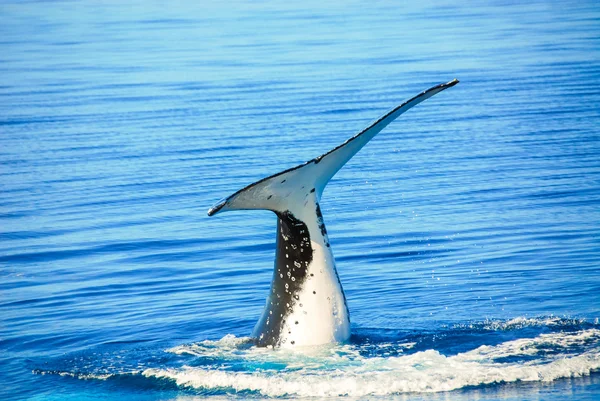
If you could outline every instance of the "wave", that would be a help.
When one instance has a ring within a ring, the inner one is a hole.
[[[600,371],[600,326],[575,319],[546,317],[542,318],[519,318],[506,321],[489,321],[457,326],[428,333],[409,333],[367,340],[359,334],[352,343],[290,349],[256,348],[251,338],[228,335],[217,341],[208,340],[169,348],[154,364],[143,366],[148,358],[148,351],[130,356],[129,368],[106,355],[97,364],[89,360],[79,365],[66,361],[70,368],[65,370],[38,370],[33,373],[59,375],[85,380],[115,380],[149,385],[211,396],[237,393],[267,397],[338,397],[389,396],[406,393],[435,393],[505,383],[529,382],[545,383],[564,378],[586,377]],[[474,335],[480,343],[472,343]]]
[[[493,346],[482,346],[470,351],[450,356],[446,356],[433,349],[403,356],[366,358],[353,351],[351,346],[325,347],[310,352],[282,350],[268,351],[251,348],[244,352],[245,361],[261,366],[255,370],[231,371],[214,368],[188,366],[166,369],[146,369],[141,373],[146,377],[173,380],[177,385],[206,390],[230,389],[236,392],[256,392],[264,396],[275,397],[288,396],[311,397],[358,396],[381,396],[404,393],[439,392],[456,390],[467,387],[512,382],[549,382],[561,378],[586,376],[600,369],[600,329],[591,329],[570,333],[542,334],[536,337],[509,341]],[[202,355],[201,349],[213,347],[215,343],[206,343],[197,345],[176,347],[170,352]],[[235,343],[244,343],[245,339],[229,337],[220,341],[225,344],[221,357],[236,349]],[[276,369],[276,361],[288,361],[284,369]],[[275,366],[264,368],[267,361]],[[587,349],[580,353],[582,347]]]
[[[586,319],[578,318],[573,318],[553,316],[548,316],[544,317],[518,317],[508,320],[487,320],[480,323],[458,324],[451,326],[456,329],[478,329],[496,331],[508,331],[534,327],[554,327],[563,328],[583,326],[589,324]],[[600,323],[597,317],[592,325],[599,325]]]

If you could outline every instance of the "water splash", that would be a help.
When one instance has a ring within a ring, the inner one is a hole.
[[[379,330],[372,340],[358,334],[351,343],[289,349],[257,348],[251,338],[228,335],[216,341],[210,340],[170,347],[151,356],[143,350],[124,358],[122,352],[114,355],[115,359],[129,361],[116,367],[109,355],[104,354],[96,364],[88,358],[83,365],[77,365],[79,357],[62,363],[72,369],[33,371],[40,374],[51,374],[86,380],[144,382],[148,385],[166,386],[175,391],[212,396],[234,394],[300,398],[306,397],[369,396],[389,396],[408,393],[433,393],[505,383],[531,382],[546,383],[563,378],[588,376],[600,370],[600,326],[575,319],[545,317],[541,318],[518,318],[506,321],[488,321],[423,333],[397,333],[390,335],[388,330]]]
[[[288,350],[269,350],[250,348],[240,353],[233,348],[223,349],[224,360],[244,360],[247,365],[255,365],[255,369],[231,370],[222,367],[204,367],[184,366],[180,368],[148,369],[141,373],[146,377],[172,380],[179,386],[208,390],[225,389],[236,392],[256,392],[264,396],[275,397],[288,396],[309,397],[360,396],[382,396],[403,393],[439,392],[460,389],[465,387],[514,382],[549,382],[560,378],[585,376],[600,368],[600,329],[590,329],[569,333],[542,334],[533,338],[522,338],[492,346],[484,345],[470,351],[448,356],[432,349],[396,357],[363,357],[357,346],[345,345],[312,349],[308,353]],[[198,345],[178,347],[170,351],[183,352],[200,356]]]

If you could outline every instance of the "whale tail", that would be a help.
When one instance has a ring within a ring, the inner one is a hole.
[[[340,145],[324,154],[305,163],[262,179],[243,188],[226,198],[220,201],[208,210],[208,215],[211,216],[223,211],[234,210],[263,209],[281,213],[288,211],[296,212],[298,208],[306,207],[305,199],[308,193],[313,193],[318,202],[326,185],[333,176],[363,147],[378,133],[399,116],[414,106],[442,91],[455,85],[460,81],[455,79],[447,83],[440,84],[426,90],[391,110],[357,134]]]

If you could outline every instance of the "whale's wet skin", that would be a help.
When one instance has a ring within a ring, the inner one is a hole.
[[[331,178],[364,146],[384,128],[399,116],[417,104],[458,83],[456,79],[450,82],[432,87],[391,110],[359,133],[334,149],[301,165],[263,179],[242,189],[215,205],[208,212],[209,216],[225,210],[264,209],[274,211],[278,217],[277,230],[277,242],[274,272],[269,296],[261,318],[254,329],[253,335],[260,346],[291,346],[314,345],[347,340],[350,336],[350,321],[347,303],[338,274],[319,203],[323,190]]]

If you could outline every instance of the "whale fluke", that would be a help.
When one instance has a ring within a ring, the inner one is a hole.
[[[440,84],[426,90],[391,110],[345,142],[326,153],[305,163],[262,179],[245,187],[219,202],[207,211],[209,216],[228,210],[264,209],[274,211],[278,217],[275,265],[271,289],[264,311],[254,330],[253,334],[259,346],[288,346],[311,345],[347,340],[350,335],[350,321],[344,293],[338,276],[319,204],[320,198],[327,183],[358,151],[378,133],[407,110],[438,93],[457,84],[459,80],[455,79],[447,83]]]

